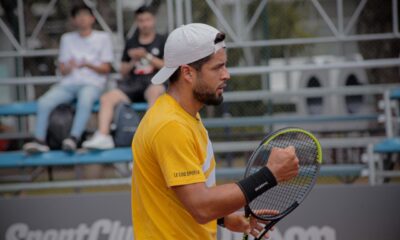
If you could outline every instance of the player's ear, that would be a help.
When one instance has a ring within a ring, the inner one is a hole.
[[[188,65],[182,65],[181,68],[182,75],[184,80],[189,82],[193,82],[194,78],[194,76],[193,69]]]

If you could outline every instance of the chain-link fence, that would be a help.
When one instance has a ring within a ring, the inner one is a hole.
[[[391,1],[377,2],[344,1],[340,6],[339,1],[268,1],[213,1],[193,2],[193,21],[214,24],[228,33],[228,66],[235,68],[254,66],[267,66],[272,68],[260,74],[233,74],[228,87],[230,91],[245,91],[264,90],[268,92],[291,91],[295,92],[307,88],[335,88],[383,83],[399,83],[399,74],[398,67],[347,70],[343,69],[333,69],[305,71],[274,71],[272,67],[308,64],[326,64],[338,62],[355,61],[374,59],[397,58],[399,54],[398,39],[387,39],[383,34],[392,32],[396,24],[392,21],[394,13]],[[373,121],[367,123],[353,122],[338,123],[334,121],[325,123],[302,124],[301,121],[290,123],[276,123],[258,126],[229,127],[229,117],[260,116],[296,116],[324,114],[331,115],[347,115],[377,111],[377,101],[382,95],[341,95],[292,98],[277,98],[243,101],[226,102],[221,106],[205,110],[203,116],[228,118],[226,127],[209,130],[211,137],[218,141],[252,141],[259,140],[270,131],[281,127],[297,125],[314,130],[320,138],[366,138],[383,134],[383,125]],[[366,151],[366,146],[339,145],[333,146],[325,146],[324,151],[324,164],[329,165],[364,165],[362,158]],[[348,172],[344,171],[335,173],[323,172],[322,183],[344,183],[360,182],[367,183],[366,172]],[[243,167],[251,153],[225,153],[217,154],[223,166]],[[397,156],[391,156],[391,160],[385,160],[388,169],[393,168]],[[353,41],[354,37],[367,34],[372,37]],[[337,35],[343,37],[335,41],[330,38]],[[355,108],[369,108],[365,112]]]

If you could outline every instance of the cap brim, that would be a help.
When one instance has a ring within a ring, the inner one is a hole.
[[[161,84],[168,80],[171,75],[179,68],[177,67],[170,68],[168,67],[163,67],[158,71],[156,75],[154,75],[151,81],[154,84]]]

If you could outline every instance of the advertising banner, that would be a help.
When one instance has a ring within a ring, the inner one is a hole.
[[[0,198],[0,239],[9,240],[133,240],[131,220],[130,193],[99,193],[49,196]],[[305,201],[290,215],[279,223],[270,237],[275,240],[346,240],[369,239],[396,240],[400,239],[400,185],[387,185],[374,187],[353,185],[345,186],[316,186]],[[229,232],[225,229],[220,229],[218,239],[223,240],[230,240],[241,239],[242,235]]]

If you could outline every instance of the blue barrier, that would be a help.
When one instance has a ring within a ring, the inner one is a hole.
[[[322,165],[320,171],[320,175],[318,175],[322,177],[333,176],[351,176],[358,177],[362,175],[362,170],[366,169],[366,165],[360,164],[337,164],[333,165]],[[234,167],[236,168],[216,168],[216,175],[221,179],[237,179],[243,177],[245,172],[245,168],[240,168]]]
[[[131,149],[130,147],[125,147],[121,148],[116,148],[108,150],[90,150],[74,152],[56,151],[49,151],[51,152],[28,155],[21,151],[9,152],[0,152],[0,168],[34,167],[45,166],[73,165],[88,164],[101,164],[114,163],[129,162],[133,160]],[[354,175],[360,175],[361,170],[365,168],[365,165],[359,164],[339,164],[328,166],[324,165],[321,175],[324,176],[341,175],[345,176]],[[226,178],[241,176],[244,174],[244,168],[217,168],[217,174],[225,177]],[[397,147],[400,147],[400,139],[396,139]]]
[[[396,89],[391,90],[390,94],[390,98],[393,99],[400,99],[400,88],[396,88]]]
[[[7,104],[0,104],[0,116],[23,116],[36,114],[37,110],[37,104],[36,100],[31,102],[19,102]],[[131,105],[134,110],[139,111],[146,111],[148,107],[148,103],[135,103]],[[100,104],[98,102],[94,104],[93,108],[93,112],[98,112],[100,108]]]
[[[117,148],[109,150],[103,151],[97,151],[95,150],[80,152],[50,151],[51,152],[28,155],[21,151],[9,152],[4,152],[0,153],[0,168],[32,167],[45,166],[71,165],[86,164],[116,163],[132,161],[132,155],[130,146],[123,148]]]
[[[400,152],[400,138],[388,138],[374,145],[373,151],[377,153],[387,153]]]
[[[131,184],[131,177],[124,178],[109,178],[105,179],[83,180],[70,180],[62,181],[40,182],[16,183],[8,183],[0,184],[0,192],[10,192],[26,190],[52,189],[73,188],[108,186],[116,186],[127,185]],[[325,165],[321,166],[320,172],[320,176],[336,176],[358,177],[363,176],[363,170],[365,170],[365,165],[353,165],[343,164],[341,165]],[[217,180],[229,180],[229,181],[241,179],[243,176],[245,169],[243,168],[216,168],[216,174]]]
[[[0,115],[5,116],[11,116],[9,115],[18,116],[31,115],[36,113],[37,109],[37,103],[35,102],[16,102],[18,103],[4,104],[0,105]]]
[[[146,103],[135,103],[131,104],[132,109],[136,110],[134,111],[142,112],[146,111],[148,108],[148,104]],[[100,109],[100,104],[98,101],[93,107],[93,112],[98,112]]]
[[[91,164],[111,164],[116,163],[129,162],[133,160],[131,149],[130,147],[126,147],[122,148],[117,148],[109,150],[99,151],[92,150],[92,151],[70,153],[63,151],[53,151],[39,154],[27,155],[20,151],[16,152],[8,152],[0,153],[0,168],[36,167],[43,166],[61,166]],[[366,168],[365,165],[359,164],[340,164],[336,165],[326,165],[322,166],[320,176],[360,176],[362,170]],[[224,178],[237,178],[244,175],[245,168],[216,168],[216,174]]]

